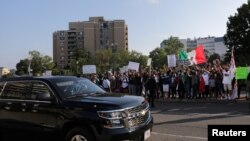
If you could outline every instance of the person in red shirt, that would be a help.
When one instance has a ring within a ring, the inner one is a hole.
[[[204,96],[205,88],[205,82],[203,76],[202,78],[202,74],[199,74],[199,86],[198,88],[199,96],[200,99],[202,94],[202,98],[206,97]]]

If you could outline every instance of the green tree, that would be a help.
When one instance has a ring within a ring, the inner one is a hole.
[[[144,55],[143,54],[136,51],[132,51],[130,52],[129,53],[129,58],[128,59],[130,60],[127,60],[127,65],[129,61],[137,62],[140,63],[140,67],[143,68],[145,68],[147,64],[146,65],[148,57]]]
[[[54,68],[54,64],[52,59],[51,57],[47,55],[44,56],[38,51],[33,50],[35,51],[30,51],[29,54],[31,58],[31,65],[32,73],[35,75],[40,75],[46,71],[47,70],[52,70]]]
[[[180,41],[178,37],[174,37],[170,36],[167,41],[167,43],[165,47],[164,48],[167,54],[173,54],[177,55],[178,54],[180,50],[184,48],[184,46]]]
[[[157,48],[152,51],[150,53],[149,57],[152,58],[152,67],[155,68],[161,68],[166,64],[167,60],[167,52],[162,48]]]
[[[229,61],[230,59],[230,54],[233,47],[234,49],[234,54],[236,65],[243,65],[250,64],[250,58],[249,54],[250,50],[250,5],[249,7],[250,2],[249,0],[247,4],[243,4],[240,8],[237,9],[237,13],[234,14],[236,15],[228,17],[227,28],[227,32],[224,37],[225,43],[227,45],[228,49],[227,53],[225,57],[225,61]]]
[[[190,52],[196,48],[187,48],[187,52]]]
[[[29,63],[28,59],[22,59],[24,60],[19,60],[21,61],[16,64],[16,69],[17,69],[15,73],[18,75],[26,75],[24,74],[28,75],[28,69]]]
[[[70,70],[76,74],[77,74],[81,73],[81,69],[83,65],[90,64],[91,62],[91,57],[89,52],[86,52],[84,48],[76,48],[73,52],[70,57],[71,57],[69,66]]]
[[[36,51],[31,51],[29,52],[30,58],[26,58],[22,60],[21,59],[19,63],[17,63],[16,68],[17,69],[16,74],[19,75],[29,74],[29,70],[28,69],[30,64],[31,71],[32,70],[33,75],[40,75],[46,71],[44,70],[52,70],[54,68],[54,64],[52,58],[47,55],[43,56],[40,52]]]
[[[42,66],[44,70],[55,70],[55,63],[54,65],[53,60],[50,56],[46,55],[44,56],[42,56],[41,63],[42,61]]]
[[[112,49],[106,49],[98,50],[95,54],[93,60],[94,63],[97,67],[97,71],[100,72],[104,72],[109,71],[113,69],[115,69],[115,71],[119,71],[119,67],[120,68],[127,65],[129,61],[132,61],[140,63],[141,67],[145,67],[146,65],[147,59],[148,57],[139,52],[133,51],[130,52],[122,48],[118,48],[118,49],[112,51]]]
[[[125,49],[121,48],[119,48],[116,53],[115,56],[115,58],[117,62],[116,65],[117,63],[117,67],[121,67],[127,65],[130,58],[130,52]]]
[[[102,50],[98,50],[94,55],[93,60],[94,63],[97,67],[97,71],[100,72],[104,72],[110,70],[112,67],[112,50],[110,49],[100,49]]]
[[[213,61],[217,59],[221,60],[220,59],[220,55],[216,53],[215,53],[211,55],[210,55],[207,61],[209,63],[213,64]]]
[[[33,50],[35,51],[31,51],[29,52],[30,58],[28,59],[31,59],[31,66],[32,72],[34,75],[38,75],[43,73],[45,71],[43,71],[44,69],[42,65],[42,56],[40,52],[38,51]]]
[[[150,53],[149,57],[152,58],[152,66],[155,68],[161,68],[165,65],[167,64],[167,55],[175,54],[177,56],[180,50],[184,48],[184,46],[180,41],[178,37],[174,37],[170,36],[167,40],[166,46],[162,48],[157,48],[150,52]]]

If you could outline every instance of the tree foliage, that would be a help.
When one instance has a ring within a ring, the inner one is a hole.
[[[152,58],[152,64],[153,68],[161,68],[165,63],[166,65],[167,59],[167,54],[163,48],[157,48],[152,51],[150,53],[149,57]]]
[[[93,58],[93,61],[94,63],[97,67],[97,71],[100,72],[104,72],[112,70],[119,71],[119,68],[128,65],[128,62],[131,61],[137,62],[141,64],[141,67],[145,67],[148,57],[139,52],[133,51],[130,52],[122,48],[118,48],[118,49],[112,51],[112,49],[103,49],[96,52]]]
[[[152,58],[152,66],[155,68],[161,68],[165,65],[167,64],[167,55],[174,54],[177,56],[180,50],[184,48],[184,45],[180,42],[179,38],[175,37],[170,36],[172,37],[168,38],[166,46],[162,48],[157,48],[150,52],[150,53],[149,57]]]
[[[93,61],[94,63],[97,67],[97,71],[100,72],[104,72],[110,70],[112,66],[112,50],[110,49],[101,49],[103,50],[98,50],[93,57]]]
[[[19,60],[21,61],[16,64],[16,70],[17,68],[16,73],[18,75],[23,75],[28,74],[28,69],[29,63],[28,59],[22,59],[24,60]]]
[[[127,65],[129,61],[137,62],[141,64],[140,65],[141,69],[145,68],[147,64],[146,64],[148,59],[149,58],[141,53],[135,51],[131,51],[130,53],[129,51],[129,58],[128,59],[130,60],[127,60]]]
[[[177,55],[178,54],[180,50],[184,48],[184,46],[180,41],[178,37],[173,37],[171,35],[167,41],[167,43],[164,49],[165,49],[165,51],[169,54],[173,54]]]
[[[73,52],[70,57],[71,57],[70,62],[68,69],[70,69],[70,72],[71,70],[74,74],[78,74],[81,73],[82,66],[90,63],[91,59],[89,58],[91,57],[88,51],[87,53],[84,49],[85,48],[76,48]]]
[[[225,57],[225,58],[228,62],[230,59],[230,54],[233,47],[234,49],[234,53],[236,65],[243,65],[250,64],[250,58],[249,54],[250,50],[250,5],[249,7],[250,1],[248,1],[248,4],[244,4],[239,8],[237,10],[237,14],[236,12],[234,16],[230,16],[228,19],[227,26],[227,32],[224,37],[225,43],[226,44],[228,48],[228,52]]]
[[[214,60],[218,60],[216,59],[221,60],[220,57],[220,55],[216,53],[215,53],[211,55],[210,55],[207,61],[207,62],[212,64]]]
[[[51,57],[47,55],[43,56],[40,52],[36,51],[31,51],[29,52],[30,58],[26,58],[21,60],[20,61],[16,66],[17,71],[16,72],[17,75],[26,75],[29,73],[29,69],[28,71],[29,65],[32,71],[31,72],[35,75],[40,75],[46,71],[44,70],[52,70],[54,68],[54,64],[52,59]]]

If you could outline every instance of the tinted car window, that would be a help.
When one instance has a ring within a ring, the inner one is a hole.
[[[56,87],[58,87],[62,93],[62,97],[67,98],[73,97],[76,96],[85,96],[93,94],[101,94],[105,93],[105,91],[95,84],[89,80],[87,79],[76,78],[72,78],[70,79],[64,79],[58,80],[55,82],[54,82]]]
[[[12,99],[21,99],[21,97],[25,94],[29,92],[30,88],[30,83],[28,82],[7,82],[5,86],[3,92],[2,90],[1,98]]]
[[[51,92],[47,85],[41,82],[32,82],[32,89],[30,94],[26,95],[26,99],[33,100],[37,100],[37,95],[40,94],[49,94],[51,97]]]

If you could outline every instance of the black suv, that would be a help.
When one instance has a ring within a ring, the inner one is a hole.
[[[137,140],[142,141],[148,138],[152,129],[153,123],[153,119],[150,112],[148,102],[142,97],[108,93],[87,79],[70,76],[55,76],[51,77],[25,77],[6,79],[0,79],[0,126],[1,130],[6,129],[18,129],[30,131],[34,131],[39,133],[52,133],[58,135],[67,141],[108,141],[112,140],[116,141],[121,140]]]

